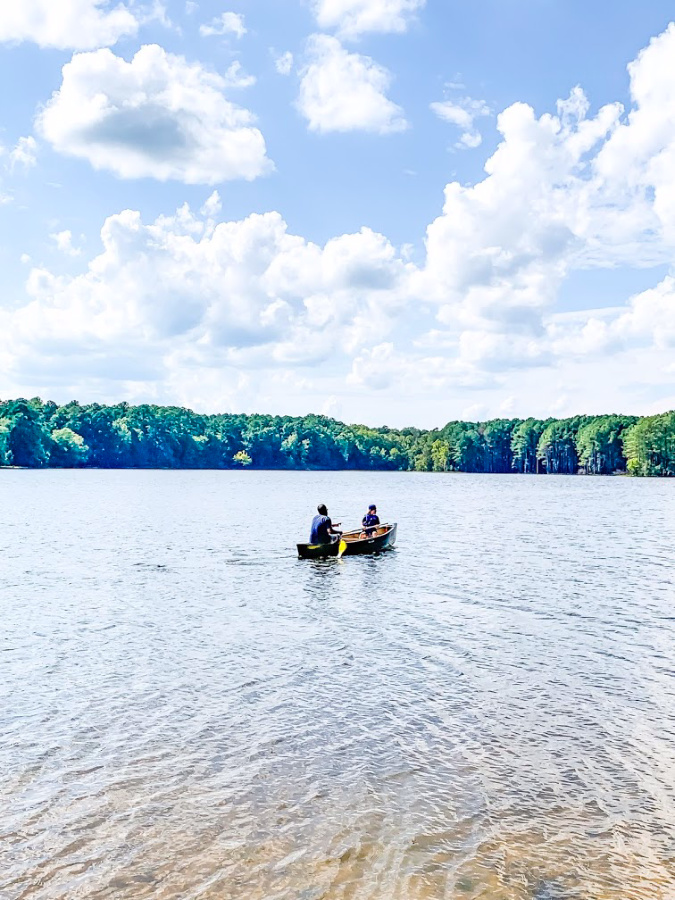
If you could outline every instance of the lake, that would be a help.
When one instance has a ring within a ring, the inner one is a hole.
[[[76,471],[0,471],[0,896],[5,900],[96,898],[182,900],[568,900],[673,900],[675,889],[675,481],[612,478],[336,473]],[[381,556],[310,562],[296,559],[295,542],[306,540],[315,507],[321,500],[344,526],[355,526],[371,501],[384,521],[399,521],[397,550]]]

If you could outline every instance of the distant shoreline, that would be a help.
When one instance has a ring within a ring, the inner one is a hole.
[[[436,471],[416,470],[322,468],[318,467],[298,468],[218,467],[220,468],[165,466],[146,467],[134,466],[107,467],[86,465],[68,466],[30,466],[0,465],[0,471],[21,471],[25,472],[46,471],[139,472],[214,472],[248,474],[265,473],[276,473],[299,474],[316,473],[367,474],[373,475],[388,474],[415,475],[448,475],[465,476],[469,475],[538,478],[551,473],[541,472],[537,473],[533,472],[526,473],[514,471],[506,472],[467,472],[459,470]],[[603,474],[587,473],[582,470],[575,473],[557,473],[559,477],[616,478],[631,477],[627,471],[620,471]]]
[[[173,470],[342,471],[370,471],[462,472],[480,474],[531,474],[675,476],[675,411],[647,417],[621,415],[575,416],[563,419],[494,419],[483,422],[453,421],[438,429],[394,428],[351,425],[318,414],[301,417],[233,414],[205,415],[181,407],[81,404],[75,401],[62,406],[51,401],[19,399],[0,402],[0,467]]]

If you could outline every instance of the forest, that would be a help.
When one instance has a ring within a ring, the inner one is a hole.
[[[205,415],[184,408],[122,403],[111,405],[69,403],[61,406],[37,398],[0,401],[0,465],[32,468],[299,469],[442,472],[675,476],[675,411],[643,418],[623,415],[579,416],[562,419],[496,419],[480,423],[455,421],[435,430],[375,428],[346,424],[321,415],[299,417],[233,414]]]

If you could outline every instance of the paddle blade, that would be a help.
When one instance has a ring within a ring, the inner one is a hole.
[[[347,549],[347,544],[344,540],[340,540],[338,558],[341,558]]]

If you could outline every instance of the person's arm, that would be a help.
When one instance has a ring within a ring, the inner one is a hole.
[[[342,523],[337,523],[333,524],[329,517],[327,524],[328,530],[330,534],[341,534],[340,530],[336,530]]]

